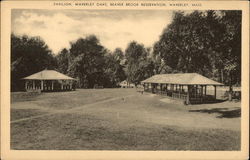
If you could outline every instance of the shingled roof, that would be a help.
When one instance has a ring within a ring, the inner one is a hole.
[[[210,79],[199,74],[195,73],[179,73],[175,74],[161,74],[155,75],[147,79],[142,81],[142,83],[156,83],[173,84],[190,85],[223,85],[223,84]]]
[[[27,77],[23,78],[23,79],[32,80],[73,80],[75,79],[68,76],[58,72],[54,70],[45,70],[47,69],[44,70],[39,72],[31,75]]]

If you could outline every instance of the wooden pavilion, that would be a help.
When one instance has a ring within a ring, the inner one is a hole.
[[[32,91],[36,90],[43,91],[59,91],[74,90],[75,88],[75,82],[74,84],[75,79],[63,74],[58,72],[54,70],[49,70],[45,69],[45,70],[39,72],[31,75],[22,79],[26,80],[25,81],[25,90],[28,91]]]
[[[142,83],[144,87],[144,91],[170,96],[170,97],[184,100],[185,105],[186,104],[191,104],[202,103],[215,102],[216,100],[216,87],[219,86],[223,85],[223,84],[215,81],[196,73],[179,73],[177,74],[161,74],[155,75],[141,82]],[[214,94],[212,95],[208,95],[207,92],[207,86],[214,86]]]

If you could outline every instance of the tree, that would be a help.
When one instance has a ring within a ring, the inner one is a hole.
[[[105,62],[104,73],[106,78],[105,79],[105,86],[108,87],[117,87],[119,83],[125,79],[126,79],[126,76],[124,70],[124,66],[121,65],[121,61],[123,60],[120,53],[122,53],[120,49],[118,53],[116,49],[115,52],[113,54],[109,53],[105,55]]]
[[[48,69],[54,69],[56,66],[56,61],[51,51],[42,39],[38,37],[18,36],[11,34],[11,91],[17,91],[22,90],[24,89],[24,85],[22,80],[20,79],[47,68]]]
[[[122,50],[120,49],[122,48],[116,48],[114,52],[113,53],[115,60],[119,61],[120,64],[124,59],[124,54]]]
[[[206,35],[207,29],[203,25],[205,21],[205,15],[201,12],[195,11],[190,14],[186,15],[182,12],[176,12],[173,19],[173,22],[164,30],[159,42],[155,44],[154,49],[154,54],[160,56],[164,60],[165,64],[172,68],[173,70],[177,70],[181,72],[191,72],[206,73],[207,71],[206,69],[210,67],[208,56],[209,49],[207,48],[206,44],[209,39],[208,35]]]
[[[62,73],[67,74],[68,72],[69,63],[70,59],[69,51],[65,48],[63,49],[62,49],[56,57],[57,63],[57,69]]]
[[[125,52],[125,56],[127,61],[127,63],[125,71],[127,76],[127,80],[130,82],[135,84],[136,85],[140,83],[143,80],[153,75],[154,71],[154,67],[153,62],[151,59],[148,59],[148,55],[149,55],[148,51],[146,50],[142,44],[138,44],[138,43],[134,41],[130,43],[129,44]]]
[[[155,43],[153,53],[154,57],[158,58],[158,66],[155,68],[161,69],[162,62],[163,60],[165,66],[167,66],[173,71],[184,72],[196,72],[224,83],[229,85],[228,78],[234,83],[239,82],[240,72],[240,68],[241,64],[240,60],[241,36],[241,11],[219,11],[209,10],[207,11],[197,11],[187,14],[183,12],[177,12],[174,14],[172,23],[165,28],[161,36],[159,41]],[[231,78],[226,73],[230,72]]]
[[[222,11],[222,15],[221,23],[225,25],[226,30],[223,41],[222,41],[224,53],[225,53],[224,58],[224,63],[223,61],[224,67],[224,71],[226,75],[226,80],[225,78],[224,82],[230,85],[236,84],[240,84],[241,82],[241,33],[241,29],[242,23],[241,25],[242,16],[242,12],[240,11]]]
[[[96,36],[92,35],[85,38],[79,38],[76,42],[72,42],[69,50],[71,59],[69,66],[69,74],[79,79],[79,87],[84,88],[92,88],[95,84],[102,85],[103,85],[104,72],[103,70],[105,63],[104,59],[104,55],[107,51],[106,50],[100,43]]]

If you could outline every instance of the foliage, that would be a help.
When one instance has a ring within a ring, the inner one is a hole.
[[[105,56],[105,66],[104,70],[105,76],[105,82],[104,86],[109,87],[117,87],[121,81],[122,81],[127,78],[126,77],[124,70],[124,66],[121,65],[121,61],[123,60],[123,54],[121,50],[118,51],[118,53],[116,49],[113,54],[109,53]]]
[[[153,75],[154,71],[154,65],[152,60],[148,57],[149,53],[148,52],[142,44],[138,44],[137,42],[133,41],[128,46],[125,52],[125,56],[127,61],[126,69],[126,73],[128,82],[131,82],[135,84],[136,85],[140,83],[143,80]]]
[[[143,44],[140,44],[135,41],[130,42],[125,50],[124,54],[121,48],[117,48],[112,52],[108,51],[100,42],[98,38],[94,35],[88,36],[84,38],[80,38],[75,41],[70,43],[70,48],[61,50],[57,56],[53,55],[43,40],[38,37],[18,36],[11,34],[11,87],[12,91],[19,90],[24,87],[20,79],[46,68],[51,69],[55,69],[63,73],[78,79],[78,86],[82,88],[91,88],[95,85],[101,85],[105,87],[117,87],[120,82],[126,79],[130,83],[138,84],[143,80],[155,74],[171,73],[182,72],[180,73],[192,72],[196,72],[228,85],[240,84],[241,78],[241,11],[223,11],[208,10],[208,11],[178,12],[174,13],[172,22],[164,29],[159,39],[152,48],[145,48]]]
[[[13,34],[11,36],[11,90],[14,91],[21,90],[24,88],[23,81],[20,79],[47,68],[48,69],[52,69],[56,67],[56,61],[54,57],[48,47],[43,40],[39,37],[17,36]]]
[[[103,69],[105,64],[104,57],[104,53],[105,55],[106,51],[94,34],[85,38],[79,38],[76,42],[72,42],[69,51],[72,59],[70,62],[68,70],[70,75],[74,77],[78,78],[79,87],[84,88],[92,88],[95,84],[102,85],[103,85],[104,73]]]
[[[65,48],[63,49],[62,49],[56,57],[57,63],[57,68],[59,71],[60,72],[66,74],[68,73],[68,69],[70,61],[70,56],[69,51]]]
[[[179,72],[194,72],[202,74],[206,76],[222,82],[228,84],[227,79],[231,79],[224,74],[227,73],[231,76],[231,78],[236,70],[238,74],[233,77],[240,77],[241,41],[241,33],[240,29],[241,23],[241,13],[238,11],[210,11],[197,11],[187,14],[183,12],[175,12],[172,23],[165,28],[161,36],[159,41],[155,43],[154,48],[153,55],[158,58],[173,71],[175,70]],[[240,82],[240,78],[235,78],[234,83]],[[158,68],[160,68],[161,64],[158,59]]]

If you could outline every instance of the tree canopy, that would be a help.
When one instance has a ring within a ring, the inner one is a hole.
[[[112,52],[107,49],[103,46],[95,35],[91,35],[84,38],[79,38],[75,41],[71,42],[69,49],[64,48],[55,56],[40,37],[17,36],[13,34],[11,36],[11,87],[12,91],[19,90],[23,87],[20,79],[24,77],[44,69],[55,69],[63,73],[78,79],[78,87],[83,88],[91,88],[95,85],[101,85],[105,87],[117,87],[121,81],[126,80],[131,83],[138,84],[143,80],[155,74],[167,73],[188,72],[196,72],[228,85],[241,84],[241,11],[222,11],[208,10],[206,11],[194,11],[190,13],[178,11],[173,14],[172,22],[164,28],[159,38],[150,49],[135,41],[131,41],[124,52],[121,48],[117,48]]]
[[[177,12],[174,14],[172,23],[165,28],[161,36],[159,41],[155,43],[153,52],[154,56],[159,56],[164,62],[168,66],[174,71],[175,70],[179,72],[196,72],[227,84],[231,83],[240,83],[241,49],[241,11],[210,11],[197,11],[187,14],[183,12]],[[237,71],[238,75],[235,75]],[[239,78],[232,78],[237,77]]]
[[[105,63],[104,59],[104,55],[107,51],[106,50],[100,43],[96,36],[92,35],[85,38],[79,38],[76,42],[72,42],[69,51],[71,59],[68,70],[70,75],[79,79],[79,86],[82,88],[92,88],[95,84],[102,85],[104,76],[104,67]]]
[[[146,49],[143,44],[140,44],[134,41],[130,43],[125,51],[125,56],[127,61],[126,68],[126,74],[128,82],[135,83],[135,85],[139,84],[142,80],[151,76],[154,74],[154,66],[153,62],[149,56],[149,50]]]
[[[20,79],[27,76],[40,71],[47,68],[48,69],[52,69],[56,68],[56,61],[53,55],[43,40],[39,37],[17,36],[13,34],[11,36],[11,90],[14,91],[23,89],[23,83]]]

